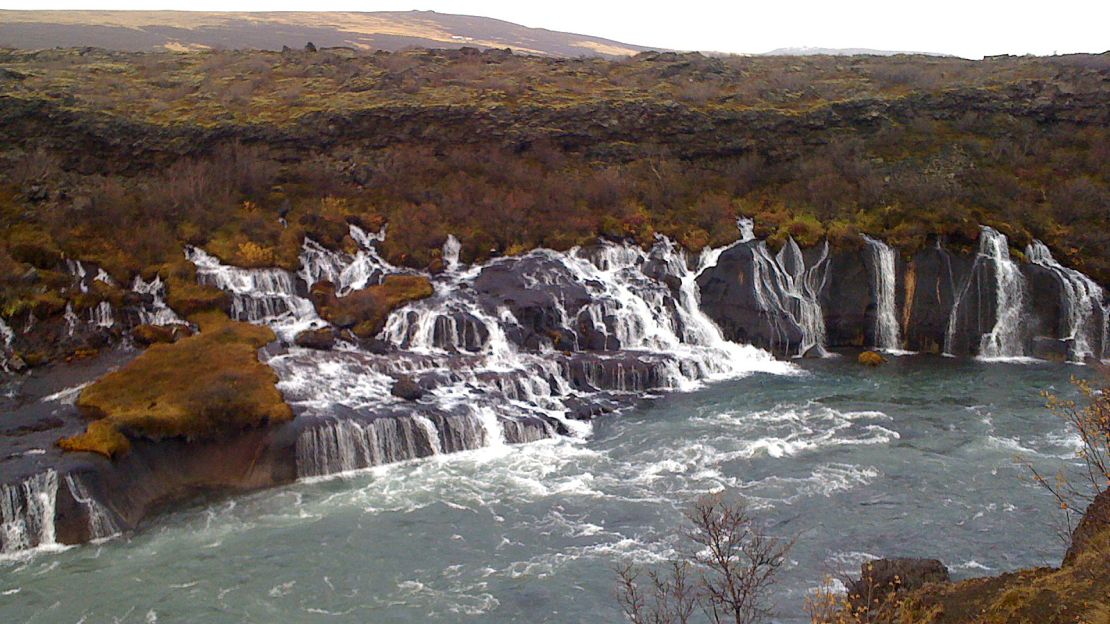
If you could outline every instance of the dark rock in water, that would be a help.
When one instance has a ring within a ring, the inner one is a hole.
[[[802,355],[803,358],[810,359],[819,359],[824,357],[829,354],[821,345],[814,345],[806,350]]]
[[[402,377],[395,381],[391,389],[391,395],[410,401],[415,401],[420,399],[424,394],[424,390],[414,381],[408,377]]]
[[[876,559],[862,564],[860,578],[852,582],[848,588],[849,599],[855,608],[866,608],[870,605],[861,604],[869,597],[881,599],[893,592],[912,591],[930,583],[944,583],[950,580],[949,572],[940,560],[933,559],[911,558]]]
[[[874,333],[876,306],[870,286],[871,282],[870,271],[876,270],[869,255],[857,249],[831,252],[825,285],[819,295],[825,321],[827,346],[831,347],[852,346],[860,347],[874,344]]]
[[[937,244],[918,252],[906,267],[903,282],[905,304],[902,321],[906,348],[922,352],[939,353],[944,349],[949,320],[956,294],[956,290],[968,274],[971,263],[969,259],[956,257]],[[964,343],[969,343],[965,334]]]
[[[503,305],[509,309],[519,324],[519,328],[511,328],[507,333],[510,340],[526,349],[537,350],[548,344],[559,350],[571,350],[581,341],[575,329],[563,325],[563,313],[572,316],[591,302],[586,288],[561,263],[542,255],[528,255],[494,263],[483,269],[474,282],[475,291],[495,307]],[[542,282],[538,285],[535,278],[541,278]]]
[[[333,348],[336,340],[336,334],[334,329],[330,327],[325,328],[304,330],[296,335],[294,341],[297,346],[320,350],[329,350]]]
[[[768,310],[762,305],[756,281],[754,254],[758,241],[739,243],[721,253],[716,266],[705,270],[697,279],[702,310],[720,327],[725,338],[734,342],[750,344],[767,349],[779,355],[795,352],[803,338],[803,330],[787,312],[780,310]]]
[[[1036,358],[1054,361],[1062,362],[1068,359],[1074,340],[1063,340],[1045,336],[1038,336],[1033,339],[1033,349],[1032,356]]]

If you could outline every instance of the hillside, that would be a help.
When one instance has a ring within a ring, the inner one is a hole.
[[[96,263],[122,284],[159,275],[170,284],[170,303],[188,313],[213,305],[212,293],[197,292],[183,246],[198,245],[233,265],[296,268],[305,235],[336,249],[346,245],[347,222],[374,230],[389,223],[383,254],[390,263],[436,270],[447,235],[458,237],[464,263],[545,247],[562,250],[604,237],[648,244],[661,233],[692,251],[737,240],[736,217],[754,217],[757,235],[780,247],[791,236],[805,248],[827,239],[837,248],[860,246],[860,233],[883,239],[908,257],[942,238],[953,250],[973,250],[983,224],[1007,235],[1015,257],[1034,239],[1044,240],[1057,259],[1110,284],[1107,155],[1110,151],[1107,55],[977,60],[929,57],[705,57],[697,54],[643,53],[629,60],[557,59],[473,49],[364,54],[349,50],[268,52],[130,53],[94,50],[0,51],[0,144],[5,145],[0,183],[0,298],[3,316],[13,327],[94,308],[113,293],[71,292],[69,275],[57,271],[62,256]],[[80,345],[56,343],[41,358],[68,354]],[[127,245],[119,245],[121,224],[131,224]]]
[[[632,55],[647,48],[589,36],[527,27],[491,18],[437,13],[432,11],[385,12],[266,12],[96,11],[0,11],[0,46],[30,49],[91,46],[124,51],[227,49],[281,50],[283,46],[302,48],[308,41],[319,47],[342,46],[365,50],[399,50],[411,47],[452,48],[467,46],[482,48],[511,48],[524,53],[564,57],[593,56],[619,57]]]

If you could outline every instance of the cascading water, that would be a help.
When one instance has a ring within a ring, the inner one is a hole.
[[[0,317],[0,370],[7,371],[9,370],[10,361],[13,353],[12,344],[14,333],[10,326]]]
[[[328,353],[293,349],[269,360],[281,379],[279,386],[294,408],[316,420],[304,427],[297,443],[298,471],[301,476],[320,476],[439,453],[538,440],[564,432],[584,434],[590,426],[568,417],[569,405],[598,392],[633,392],[689,388],[703,380],[730,377],[754,371],[788,372],[791,368],[758,349],[729,343],[698,306],[696,273],[715,262],[719,250],[705,252],[691,271],[684,253],[662,238],[649,253],[633,246],[610,243],[563,253],[543,249],[464,270],[457,263],[458,242],[450,237],[444,247],[445,272],[433,278],[434,296],[391,312],[379,337],[394,350],[384,355],[348,348]],[[328,278],[349,288],[367,280],[344,279],[343,275],[374,273],[378,282],[385,274],[403,272],[383,261],[374,248],[381,238],[352,228],[352,236],[362,248],[356,256],[332,252],[310,242],[305,245],[300,276],[305,283]],[[487,270],[515,276],[524,292],[549,295],[543,317],[557,328],[530,335],[528,309],[515,308],[517,296],[483,292],[482,280]],[[428,389],[415,406],[389,396],[389,387],[402,375],[426,381]],[[583,334],[590,332],[612,337],[599,351],[587,349]],[[556,351],[553,333],[572,335],[571,352]],[[527,335],[537,336],[538,344],[523,348]]]
[[[0,553],[7,554],[35,547],[49,546],[55,544],[54,516],[58,483],[57,473],[53,470],[48,470],[29,477],[20,482],[0,485]]]
[[[1104,295],[1101,287],[1081,272],[1063,266],[1055,260],[1047,246],[1037,239],[1026,248],[1026,257],[1032,263],[1047,269],[1057,276],[1061,289],[1061,336],[1074,342],[1068,352],[1072,361],[1081,362],[1090,357],[1100,357],[1106,344],[1107,312],[1103,305]]]
[[[111,305],[108,301],[103,301],[89,311],[90,317],[89,322],[92,324],[102,328],[108,328],[115,324]]]
[[[454,271],[458,269],[459,265],[459,260],[461,248],[461,243],[455,236],[449,235],[444,244],[442,250],[442,256],[445,267],[448,271]]]
[[[237,320],[268,324],[283,338],[290,339],[303,329],[322,323],[309,300],[298,295],[293,275],[287,271],[276,268],[248,269],[221,264],[219,260],[198,248],[188,247],[185,256],[196,266],[198,281],[203,284],[217,287],[232,294],[231,317]]]
[[[342,296],[371,285],[379,284],[387,273],[404,272],[385,261],[376,251],[375,245],[385,239],[385,229],[375,234],[368,233],[354,225],[349,225],[349,235],[358,244],[359,250],[353,255],[332,251],[310,239],[305,240],[300,257],[302,269],[297,273],[307,288],[319,281],[330,281],[335,285],[337,294]]]
[[[890,352],[898,352],[901,348],[901,339],[897,313],[895,280],[896,276],[895,254],[893,249],[881,241],[864,236],[865,241],[872,258],[872,296],[876,306],[875,331],[875,348]]]
[[[982,282],[981,272],[989,268],[994,276],[993,293],[994,299],[995,323],[990,331],[982,335],[979,343],[978,356],[985,359],[1018,358],[1025,356],[1022,327],[1026,294],[1025,279],[1016,263],[1010,257],[1008,240],[1006,236],[987,226],[983,226],[980,235],[979,249],[971,271],[971,276],[956,296],[949,319],[944,350],[945,355],[953,355],[961,308],[973,284],[978,288]]]
[[[139,320],[141,324],[162,325],[180,324],[185,322],[165,303],[165,287],[160,276],[156,276],[149,282],[144,281],[141,276],[136,276],[132,286],[132,291],[143,295],[147,295],[151,298],[149,303],[142,304],[138,310]]]
[[[769,316],[787,316],[799,327],[802,337],[795,355],[815,354],[823,357],[827,355],[825,348],[826,333],[823,313],[818,297],[824,285],[828,269],[828,242],[824,242],[817,258],[810,267],[806,267],[804,256],[796,242],[790,237],[784,247],[773,257],[765,242],[761,241],[753,246],[753,282],[757,304]],[[775,343],[782,344],[788,343],[783,335]],[[770,322],[771,327],[777,329],[777,323]]]
[[[88,526],[90,539],[95,540],[107,539],[117,535],[121,532],[112,515],[88,490],[78,474],[66,474],[65,481],[74,500],[85,507],[88,519]]]

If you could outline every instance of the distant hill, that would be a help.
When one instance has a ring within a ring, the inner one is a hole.
[[[319,47],[346,46],[363,49],[397,50],[409,47],[454,48],[468,46],[483,48],[511,48],[519,52],[558,57],[598,56],[611,57],[627,56],[650,49],[596,37],[527,27],[497,19],[422,11],[394,12],[267,12],[99,11],[22,11],[0,10],[0,46],[30,49],[91,46],[117,50],[138,51],[162,48],[176,50],[216,48],[277,50],[285,46],[300,48],[310,41]]]
[[[785,47],[763,53],[764,56],[810,56],[815,55],[848,56],[866,55],[877,56],[891,56],[903,54],[933,56],[951,56],[943,53],[907,51],[896,51],[861,48],[834,48],[812,47]]]

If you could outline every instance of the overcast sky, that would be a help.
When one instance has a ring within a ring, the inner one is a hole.
[[[729,1],[685,0],[610,2],[603,0],[400,0],[48,0],[18,2],[0,0],[0,9],[98,9],[257,10],[362,11],[419,9],[499,18],[528,26],[590,34],[635,44],[679,49],[733,52],[762,52],[781,47],[849,47],[949,53],[972,58],[990,54],[1045,54],[1073,52],[1101,52],[1110,49],[1110,0],[1061,0],[1034,2],[1026,0],[937,0],[909,2],[894,0],[793,0]]]

